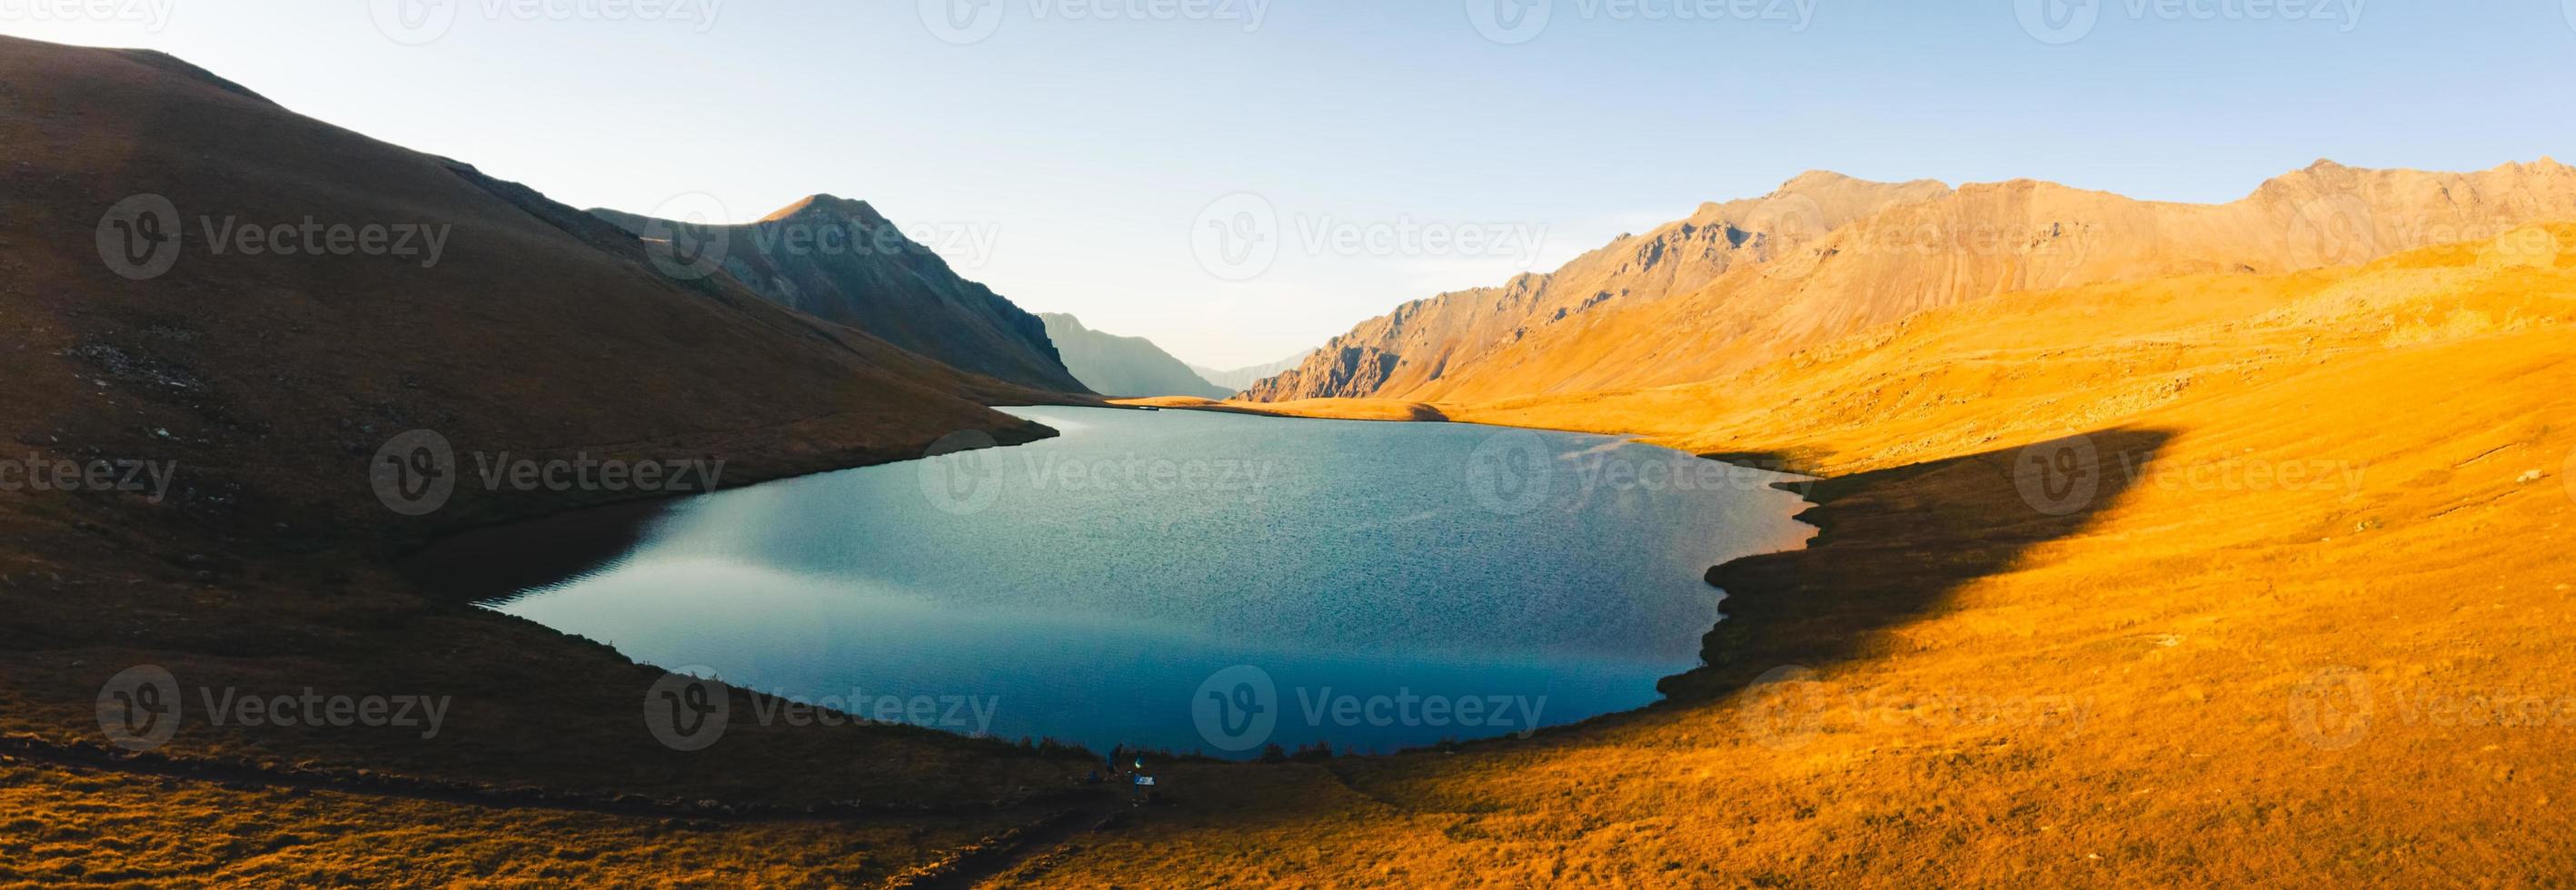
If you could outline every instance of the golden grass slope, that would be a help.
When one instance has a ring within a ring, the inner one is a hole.
[[[1797,350],[1934,309],[2013,292],[2194,274],[2265,274],[2364,262],[2406,249],[2488,238],[2529,223],[2576,218],[2576,170],[2546,159],[2473,173],[2354,169],[2326,162],[2273,179],[2242,200],[2215,205],[2152,202],[2027,180],[1944,189],[1843,221],[1822,209],[1844,203],[1805,176],[1765,199],[1768,206],[1805,209],[1772,218],[1775,224],[1812,228],[1820,219],[1832,232],[1799,240],[1798,248],[1726,266],[1704,284],[1607,300],[1558,317],[1526,318],[1504,306],[1409,306],[1354,333],[1377,351],[1364,358],[1390,368],[1378,386],[1258,388],[1247,397],[1262,400],[1330,395],[1455,402],[1676,384],[1730,375]],[[1502,318],[1505,334],[1466,339],[1437,333],[1492,324]],[[1426,334],[1392,338],[1372,333],[1389,324]],[[1460,312],[1474,317],[1433,326],[1416,316],[1447,318]]]
[[[1173,779],[1183,803],[1027,875],[1050,884],[1516,886],[2540,885],[2575,876],[2576,726],[2576,488],[2576,226],[2558,225],[2352,267],[2277,276],[2212,275],[2024,294],[1939,310],[1715,383],[1655,390],[1440,407],[1454,419],[1633,432],[1698,450],[1781,453],[1832,477],[1815,491],[1822,534],[1808,551],[1745,560],[1712,573],[1733,593],[1704,670],[1668,684],[1673,703],[1531,740],[1324,766],[1218,768]],[[2018,485],[2036,445],[2073,435],[2095,446],[2100,492],[2063,517],[2039,511]]]
[[[1452,366],[1515,342],[1536,330],[1608,308],[1653,301],[1699,289],[1731,269],[1792,257],[1835,229],[1891,206],[1932,199],[1949,191],[1938,182],[1874,183],[1826,172],[1811,172],[1760,198],[1702,205],[1692,216],[1640,235],[1625,235],[1549,274],[1524,274],[1500,287],[1471,289],[1406,304],[1331,341],[1290,371],[1255,384],[1244,395],[1247,400],[1271,402],[1324,397],[1393,396],[1431,386]]]

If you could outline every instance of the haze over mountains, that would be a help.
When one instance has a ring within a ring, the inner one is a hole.
[[[896,345],[963,370],[1035,388],[1069,392],[1083,391],[1047,337],[1044,323],[985,286],[962,278],[933,249],[914,242],[867,202],[815,194],[749,225],[688,224],[598,208],[590,212],[640,237],[682,245],[690,261],[720,266],[724,274],[780,305],[869,332]]]
[[[1202,378],[1232,393],[1247,389],[1266,379],[1298,367],[1313,353],[1310,349],[1295,356],[1264,364],[1232,369],[1216,369],[1195,365],[1190,365],[1190,370]]]
[[[1704,206],[1690,218],[1618,240],[1549,274],[1521,276],[1501,287],[1456,292],[1405,305],[1336,339],[1295,369],[1249,387],[1243,398],[1270,402],[1329,397],[1455,401],[1674,384],[1714,378],[1874,325],[2000,293],[2210,272],[2265,273],[2365,262],[2403,249],[2496,235],[2524,223],[2576,217],[2576,170],[2545,159],[2466,174],[2354,169],[2326,162],[2270,180],[2244,200],[2222,205],[2157,203],[2029,180],[1951,188],[1936,182],[1872,183],[1830,173],[1803,174],[1766,197]]]
[[[1235,391],[1198,377],[1190,367],[1145,338],[1119,336],[1089,329],[1072,315],[1047,313],[1039,316],[1068,368],[1083,385],[1100,394],[1118,396],[1188,396],[1221,400]]]

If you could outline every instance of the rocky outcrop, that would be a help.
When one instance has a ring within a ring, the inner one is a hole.
[[[1716,205],[1646,236],[1625,238],[1552,274],[1410,304],[1336,339],[1326,353],[1365,348],[1399,357],[1383,379],[1337,371],[1338,358],[1319,358],[1245,393],[1258,401],[1340,396],[1464,402],[1548,393],[1651,387],[1711,379],[1869,327],[1894,323],[1926,310],[2013,292],[2143,280],[2173,275],[2274,273],[2365,262],[2405,249],[2495,236],[2527,223],[2576,218],[2576,170],[2547,159],[2474,173],[2355,169],[2325,161],[2269,181],[2245,199],[2217,206],[2151,202],[2031,180],[1963,186],[1869,184],[1829,174],[1808,174],[1756,202]]]
[[[1732,268],[1787,256],[1846,222],[1889,205],[1946,194],[1947,188],[1936,182],[1875,183],[1822,172],[1803,175],[1769,196],[1701,206],[1692,216],[1640,235],[1626,235],[1550,274],[1524,274],[1501,286],[1450,293],[1404,305],[1333,340],[1295,369],[1249,387],[1244,397],[1262,401],[1391,395],[1431,387],[1457,368],[1475,365],[1482,354],[1526,339],[1534,330],[1576,322],[1584,314],[1625,303],[1650,302],[1699,288]]]

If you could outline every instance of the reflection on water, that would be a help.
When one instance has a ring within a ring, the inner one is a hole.
[[[1247,755],[1266,742],[1385,750],[1569,722],[1653,701],[1657,679],[1695,666],[1700,636],[1717,621],[1719,593],[1700,580],[1710,564],[1798,544],[1809,529],[1790,520],[1798,501],[1766,485],[1781,478],[1602,437],[1453,425],[1280,420],[1219,414],[1044,408],[1013,411],[1065,432],[1059,440],[794,480],[678,502],[645,526],[639,545],[601,569],[494,603],[492,607],[607,643],[646,663],[710,668],[735,685],[952,731]]]

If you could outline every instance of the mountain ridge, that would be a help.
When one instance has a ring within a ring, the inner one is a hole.
[[[1926,182],[1904,196],[1854,204],[1854,180],[1835,174],[1807,173],[1759,200],[1768,217],[1730,230],[1763,239],[1762,225],[1776,226],[1783,249],[1749,252],[1752,262],[1709,263],[1693,286],[1629,291],[1632,272],[1590,273],[1621,288],[1595,303],[1540,303],[1533,312],[1499,301],[1482,313],[1448,295],[1411,303],[1352,329],[1298,369],[1249,388],[1240,396],[1253,402],[1345,397],[1445,400],[1675,384],[1714,377],[1837,335],[1927,309],[2007,292],[2212,272],[2265,273],[2364,262],[2399,250],[2500,232],[2525,223],[2576,216],[2576,171],[2545,158],[2468,173],[2366,170],[2325,161],[2266,180],[2245,198],[2224,204],[2153,202],[2030,179],[1948,187]],[[1717,208],[1745,206],[1732,201],[1657,230],[1664,245]],[[1640,239],[1630,235],[1548,276],[1562,276]],[[1523,275],[1508,286],[1456,293],[1509,294],[1538,278]]]
[[[819,193],[789,204],[754,223],[731,225],[674,221],[597,207],[588,212],[648,241],[668,245],[682,238],[705,257],[682,275],[703,274],[711,266],[777,305],[868,332],[898,346],[964,371],[1039,389],[1079,394],[1087,392],[1065,366],[1039,319],[986,286],[958,275],[943,256],[913,240],[868,202]]]

